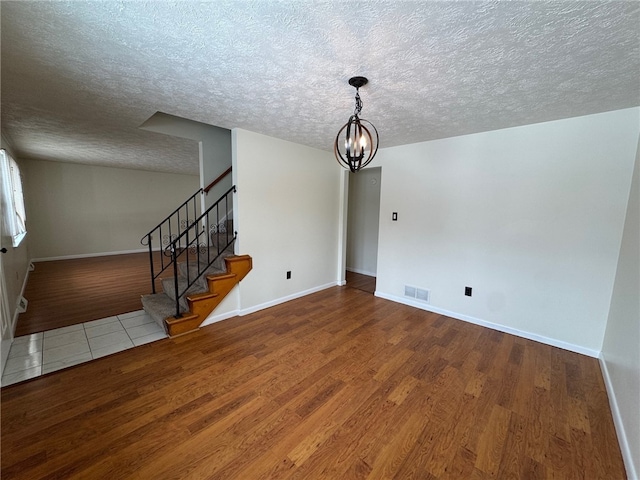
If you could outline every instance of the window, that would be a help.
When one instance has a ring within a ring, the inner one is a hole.
[[[2,191],[1,193],[3,229],[6,235],[10,236],[14,247],[18,246],[26,234],[26,213],[25,211],[21,177],[18,165],[5,149],[0,150],[0,167]]]

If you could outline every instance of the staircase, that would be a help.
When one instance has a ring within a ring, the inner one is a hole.
[[[252,258],[248,255],[235,255],[228,253],[217,260],[214,266],[209,267],[183,295],[179,297],[180,317],[175,317],[175,290],[173,286],[175,282],[173,277],[162,279],[163,292],[142,296],[143,309],[157,322],[161,325],[170,336],[177,336],[197,330],[210,313],[216,308],[225,297],[247,274],[252,268]],[[189,267],[186,262],[180,262],[178,266],[179,275],[178,284],[185,285],[187,281],[186,271]]]
[[[233,288],[238,283],[243,279],[252,268],[252,258],[248,255],[234,255],[234,246],[237,234],[233,227],[232,195],[236,192],[234,186],[202,214],[198,215],[197,195],[205,193],[201,188],[140,241],[149,248],[152,294],[142,296],[143,309],[172,337],[195,331]],[[157,282],[161,284],[162,292],[156,292]]]

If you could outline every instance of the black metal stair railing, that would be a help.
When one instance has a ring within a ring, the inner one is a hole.
[[[193,219],[198,218],[200,209],[198,196],[203,194],[203,189],[200,188],[161,222],[141,239],[141,244],[148,247],[149,253],[151,276],[152,292],[156,294],[156,289],[155,282],[161,273],[171,266],[171,259],[170,250],[173,241],[193,223]],[[154,263],[154,251],[159,259],[159,269],[156,273]]]
[[[182,316],[180,309],[180,299],[191,287],[231,245],[237,237],[237,233],[234,229],[232,200],[237,187],[233,186],[210,207],[175,238],[171,242],[168,249],[171,256],[170,262],[173,266],[175,303],[176,310],[175,319]],[[178,265],[179,260],[185,262],[186,283],[181,288],[179,284]]]

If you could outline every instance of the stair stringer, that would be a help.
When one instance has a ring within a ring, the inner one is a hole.
[[[185,334],[197,330],[207,317],[248,273],[252,268],[252,258],[248,255],[238,255],[225,258],[227,273],[206,276],[209,291],[187,296],[188,311],[179,318],[169,317],[164,320],[168,334],[173,337]]]

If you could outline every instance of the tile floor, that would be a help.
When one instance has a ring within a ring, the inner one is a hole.
[[[168,337],[163,330],[145,311],[141,310],[116,316],[15,338],[12,344],[0,384],[5,386],[124,350]]]

